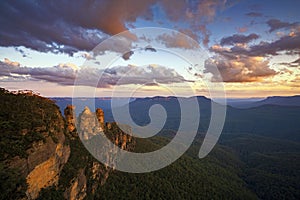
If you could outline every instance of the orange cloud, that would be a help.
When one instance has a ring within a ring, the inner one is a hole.
[[[271,77],[279,73],[269,67],[269,62],[261,57],[246,57],[244,56],[230,59],[226,59],[223,57],[219,56],[207,61],[205,65],[205,73],[212,73],[212,81],[219,82],[258,82],[262,81],[267,78]],[[216,74],[213,70],[216,66],[220,74]]]
[[[246,27],[241,27],[237,28],[237,29],[239,33],[243,33],[248,31],[248,28]]]
[[[11,66],[18,67],[20,66],[20,63],[19,62],[15,62],[10,60],[7,58],[5,58],[4,61],[4,63]]]

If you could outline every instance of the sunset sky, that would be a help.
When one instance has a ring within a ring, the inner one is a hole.
[[[10,90],[29,89],[46,96],[72,96],[75,83],[82,91],[95,90],[97,96],[111,96],[116,87],[121,92],[116,96],[139,96],[174,95],[173,88],[179,95],[202,95],[209,96],[205,82],[224,84],[227,97],[234,98],[276,96],[287,96],[300,94],[300,1],[293,0],[281,1],[267,1],[194,0],[181,1],[167,0],[119,0],[39,1],[17,1],[1,0],[0,8],[0,86]],[[192,65],[188,58],[197,60],[198,65]],[[199,49],[208,57],[204,58],[198,55]],[[214,66],[219,70],[220,76],[211,70]],[[111,41],[98,46],[101,50],[93,49],[103,41]],[[145,31],[137,29],[145,27],[154,27]],[[118,36],[111,37],[124,31],[128,31]],[[193,93],[185,88],[190,87]],[[110,63],[109,67],[103,63]]]

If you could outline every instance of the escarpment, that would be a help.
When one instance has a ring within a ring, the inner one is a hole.
[[[55,196],[59,199],[78,199],[93,198],[97,195],[97,191],[106,181],[113,168],[107,166],[97,161],[87,150],[84,146],[81,140],[88,140],[98,134],[106,135],[113,143],[123,149],[130,150],[134,148],[135,142],[132,137],[119,129],[117,124],[113,122],[105,123],[103,110],[97,109],[94,114],[86,107],[78,117],[75,116],[75,106],[68,105],[64,111],[65,118],[63,118],[58,108],[53,101],[33,94],[21,93],[12,93],[2,89],[0,91],[0,99],[2,104],[0,104],[0,135],[1,139],[0,148],[0,172],[1,190],[0,199],[43,199],[51,196]],[[114,162],[114,151],[106,154],[112,163]]]
[[[65,130],[65,125],[64,120],[58,108],[54,102],[36,95],[24,93],[11,93],[5,90],[0,90],[0,97],[1,101],[0,110],[0,114],[1,150],[0,156],[1,174],[2,179],[1,184],[4,190],[0,194],[3,199],[36,199],[39,195],[41,189],[58,184],[61,170],[68,160],[70,153],[70,146],[66,143]],[[6,189],[4,184],[8,184],[12,186]]]

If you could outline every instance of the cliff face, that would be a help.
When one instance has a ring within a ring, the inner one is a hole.
[[[18,191],[23,191],[16,197],[14,191],[2,195],[8,198],[21,198],[33,199],[37,198],[41,189],[58,184],[60,173],[70,154],[70,147],[66,144],[65,129],[65,124],[60,112],[54,102],[38,96],[23,94],[13,94],[5,92],[0,95],[1,101],[6,106],[0,108],[1,112],[6,117],[1,119],[2,123],[0,129],[3,134],[1,136],[2,145],[6,145],[1,152],[1,164],[6,171],[14,170],[22,180],[19,184],[24,185],[21,187],[16,186]],[[3,126],[3,124],[14,124],[14,126]],[[13,177],[8,177],[8,181],[13,181]]]
[[[29,199],[35,199],[38,195],[41,189],[50,186],[58,184],[59,176],[62,169],[64,165],[68,160],[70,153],[70,146],[65,144],[66,140],[64,133],[64,121],[61,116],[61,115],[57,110],[56,114],[57,118],[56,122],[55,120],[49,125],[48,136],[45,138],[46,142],[44,143],[40,142],[36,144],[32,148],[28,150],[29,155],[27,161],[29,167],[28,171],[29,173],[26,177],[26,179],[28,186],[26,193]],[[53,136],[49,138],[49,135]]]
[[[28,188],[26,192],[27,196],[29,199],[33,199],[37,198],[41,189],[44,188],[54,185],[58,184],[60,172],[62,168],[67,161],[70,153],[70,149],[69,146],[63,146],[62,144],[58,144],[56,147],[54,152],[49,159],[35,166],[33,170],[28,174],[26,178],[28,186]]]
[[[0,199],[34,199],[38,198],[42,199],[51,196],[57,196],[61,199],[75,199],[94,198],[97,193],[97,189],[103,185],[113,169],[102,164],[93,158],[83,145],[79,136],[89,140],[94,134],[106,134],[112,142],[125,149],[133,148],[134,142],[131,137],[120,130],[115,123],[104,123],[104,114],[102,110],[98,108],[94,114],[87,108],[82,112],[78,119],[76,119],[74,106],[69,106],[64,110],[65,120],[62,116],[57,106],[51,101],[45,98],[30,94],[13,94],[0,88],[0,135],[1,139],[0,148],[0,180],[1,186]],[[114,162],[113,155],[110,162]]]

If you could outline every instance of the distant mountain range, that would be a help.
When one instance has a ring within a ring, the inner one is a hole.
[[[256,107],[264,105],[271,105],[290,106],[300,106],[300,95],[295,95],[297,96],[289,96],[285,97],[283,96],[279,96],[267,97],[267,98],[262,100],[250,99],[246,99],[234,101],[228,101],[228,105],[239,108],[247,108]]]
[[[227,106],[226,120],[224,126],[223,133],[240,133],[253,134],[272,137],[275,138],[300,141],[300,126],[299,122],[300,116],[300,96],[295,96],[291,97],[269,97],[263,100],[249,103],[245,102],[242,109],[237,106]],[[146,125],[150,122],[149,110],[152,105],[159,104],[165,108],[167,115],[167,119],[163,130],[177,130],[180,124],[181,112],[178,100],[176,97],[158,97],[141,98],[133,99],[132,100],[129,105],[131,116],[134,122],[141,126]],[[209,125],[211,114],[211,100],[202,96],[198,96],[197,99],[199,104],[200,114],[200,120],[198,132],[205,133]],[[111,99],[104,99],[96,98],[95,103],[96,107],[100,107],[104,110],[105,116],[105,121],[114,121],[110,104]],[[65,105],[72,103],[71,99],[59,98],[54,99],[61,108],[61,109],[65,107]],[[88,99],[82,99],[82,106],[90,104],[84,104],[95,100],[90,98]],[[81,112],[83,108],[81,109],[76,108],[77,112]],[[189,98],[183,98],[183,101],[189,101]],[[115,111],[118,112],[118,106]],[[195,119],[186,119],[192,121]]]
[[[78,98],[64,97],[51,97],[50,99],[55,101],[55,103],[59,106],[62,114],[65,107],[66,109],[67,105],[73,105],[75,104],[77,108],[76,109],[77,115],[83,110],[85,106],[87,106],[94,111],[93,109],[95,109],[93,107],[97,108],[101,108],[104,110],[110,110],[111,108],[111,99],[110,97],[98,98],[94,98],[82,97]],[[126,98],[116,98],[117,102],[117,106],[123,106],[124,104],[124,99]],[[130,101],[134,101],[136,99],[134,98],[130,98]]]

